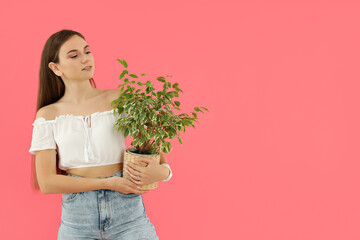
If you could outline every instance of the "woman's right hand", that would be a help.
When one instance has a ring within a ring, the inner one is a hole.
[[[137,194],[141,194],[149,192],[149,190],[142,190],[138,189],[136,184],[132,182],[132,181],[122,177],[114,176],[113,177],[107,178],[107,189],[108,189],[124,193],[124,194],[133,193]]]

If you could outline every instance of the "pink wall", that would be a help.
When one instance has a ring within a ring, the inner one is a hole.
[[[1,239],[56,239],[61,213],[61,194],[46,195],[33,192],[30,187],[30,146],[38,86],[38,75],[41,52],[46,40],[52,33],[66,28],[82,32],[91,47],[96,66],[94,78],[98,87],[104,89],[117,88],[121,66],[115,58],[126,59],[133,74],[143,72],[154,77],[170,74],[184,92],[181,96],[182,110],[189,113],[195,105],[208,107],[210,111],[200,115],[199,123],[182,134],[183,146],[173,139],[173,151],[166,156],[175,176],[168,182],[160,182],[159,188],[144,195],[146,210],[161,240],[208,239],[279,240],[360,239],[360,166],[359,161],[360,131],[359,56],[360,52],[359,11],[360,4],[356,1],[343,0],[323,1],[226,1],[222,0],[176,1],[23,1],[15,0],[0,3],[0,19],[1,119],[1,143],[2,162],[0,210]]]

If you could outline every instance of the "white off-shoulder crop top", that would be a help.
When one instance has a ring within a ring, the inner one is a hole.
[[[59,157],[59,168],[64,170],[75,168],[96,166],[113,164],[123,162],[123,154],[126,149],[125,138],[122,130],[117,131],[116,120],[120,117],[116,107],[114,109],[102,112],[96,112],[87,116],[78,116],[70,114],[57,116],[54,120],[47,120],[41,117],[36,119],[33,123],[33,128],[31,146],[29,150],[31,154],[35,155],[37,150],[52,149],[57,149],[57,153]],[[125,111],[120,115],[124,118]]]

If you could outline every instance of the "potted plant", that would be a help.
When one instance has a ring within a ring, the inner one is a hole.
[[[127,69],[128,65],[125,60],[116,59],[123,65],[124,69],[118,78],[124,82],[117,87],[121,87],[119,98],[113,101],[110,105],[115,105],[114,110],[114,115],[117,108],[120,117],[115,124],[118,132],[122,130],[125,138],[130,135],[133,140],[131,144],[133,147],[126,150],[124,156],[124,164],[128,161],[140,166],[146,167],[148,165],[144,162],[136,162],[137,158],[142,157],[154,160],[158,163],[160,162],[160,151],[167,153],[171,152],[172,148],[172,144],[165,139],[174,139],[176,136],[181,145],[182,141],[180,135],[180,131],[185,131],[186,127],[190,125],[195,128],[193,123],[197,118],[197,112],[205,113],[198,107],[194,107],[195,112],[191,112],[192,117],[185,113],[175,114],[173,110],[180,110],[180,101],[173,101],[173,98],[179,97],[179,92],[184,92],[178,87],[178,83],[171,84],[166,78],[161,76],[156,78],[158,81],[163,82],[163,90],[155,92],[152,81],[149,80],[144,83],[140,81],[135,81],[139,76],[129,73]],[[158,184],[157,182],[153,184],[142,185],[140,189],[145,190],[157,188]],[[125,172],[123,178],[130,179],[130,175]],[[209,111],[207,108],[201,106],[204,110]],[[140,76],[146,76],[143,72]]]

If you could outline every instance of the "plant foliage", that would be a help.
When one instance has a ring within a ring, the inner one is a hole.
[[[173,139],[176,137],[182,145],[182,140],[180,134],[181,131],[185,132],[186,127],[190,125],[195,128],[193,123],[197,118],[197,112],[203,112],[200,108],[209,111],[206,107],[194,107],[195,112],[191,112],[192,117],[185,113],[176,114],[172,111],[175,109],[180,110],[180,102],[173,99],[179,96],[179,92],[184,92],[178,87],[178,83],[171,84],[162,76],[155,78],[159,81],[163,83],[163,91],[155,91],[152,81],[142,82],[138,80],[138,76],[134,74],[129,74],[127,69],[128,65],[125,60],[117,59],[125,69],[124,69],[118,78],[124,82],[118,86],[121,92],[118,99],[115,100],[110,104],[115,105],[114,115],[116,108],[121,116],[117,121],[115,125],[118,132],[122,130],[125,137],[130,136],[134,139],[131,144],[140,154],[153,154],[161,151],[168,154],[172,149],[172,144],[165,139]],[[147,75],[142,73],[141,76]]]

